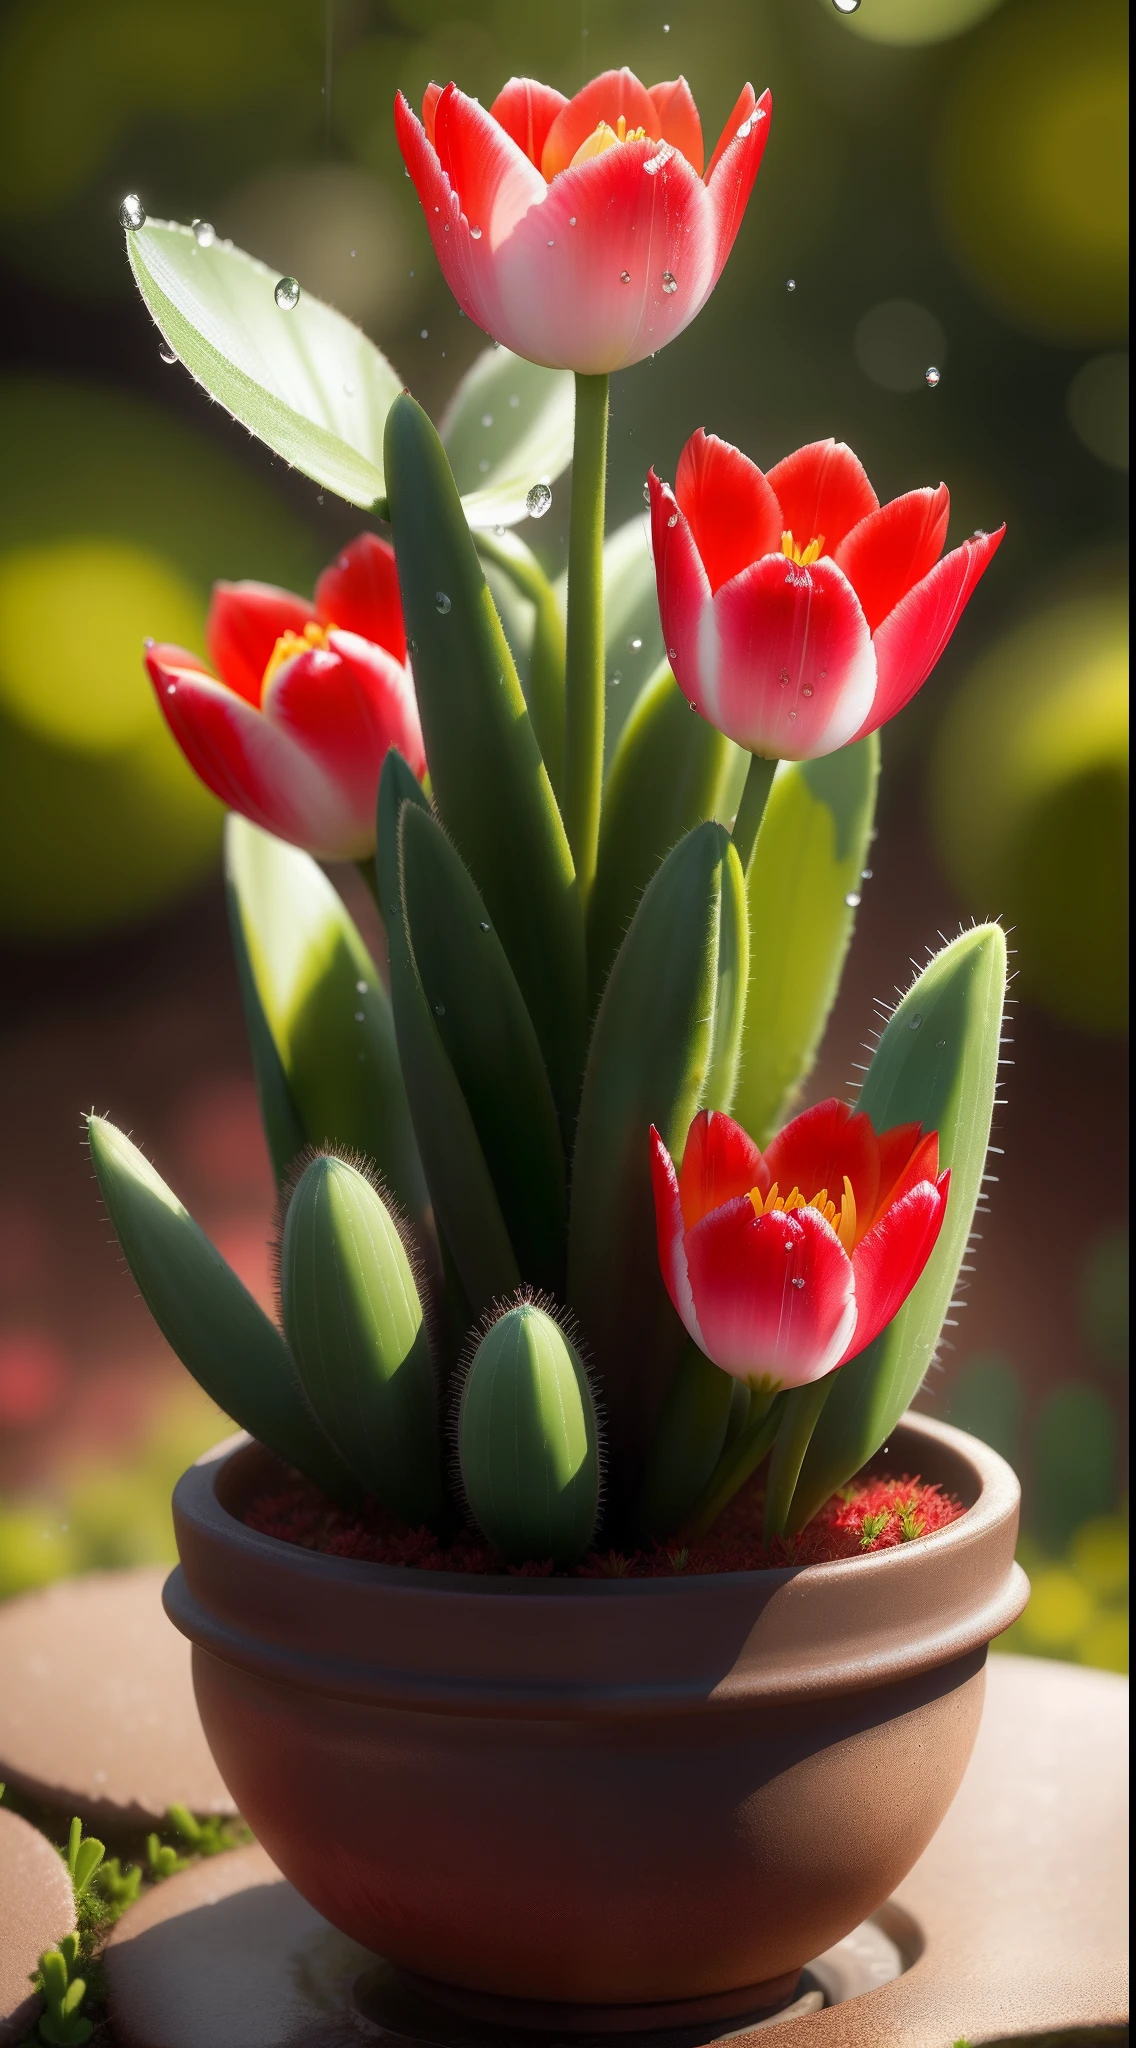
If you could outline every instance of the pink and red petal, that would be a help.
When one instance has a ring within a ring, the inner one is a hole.
[[[433,80],[427,86],[423,97],[422,114],[422,123],[429,141],[433,146],[435,138],[435,120],[437,107],[443,88]]]
[[[524,152],[534,166],[540,168],[543,150],[552,124],[568,103],[564,95],[552,87],[526,77],[513,77],[506,83],[491,106],[490,113]]]
[[[615,129],[622,114],[628,132],[642,127],[656,142],[660,139],[656,127],[656,110],[650,94],[633,73],[627,67],[606,72],[593,79],[560,110],[547,133],[540,162],[541,171],[548,182],[570,165],[577,150],[602,122]]]
[[[425,757],[416,704],[407,671],[383,650],[351,633],[332,632],[328,650],[312,648],[281,664],[265,691],[263,712],[275,728],[287,734],[323,769],[341,791],[343,810],[364,853],[373,844],[375,807],[382,764],[392,744],[398,748],[419,778],[425,771]]]
[[[859,522],[835,549],[835,558],[856,591],[870,628],[874,631],[913,586],[928,574],[940,557],[946,538],[950,505],[948,488],[942,483],[937,489],[920,489],[893,500]]]
[[[706,1354],[721,1368],[740,1378],[766,1374],[784,1387],[806,1384],[830,1371],[843,1354],[855,1324],[856,1311],[852,1265],[832,1229],[815,1211],[774,1212],[757,1219],[751,1202],[743,1196],[708,1215],[686,1235],[686,1254],[692,1292]]]
[[[759,1149],[743,1128],[723,1113],[703,1110],[693,1120],[686,1140],[679,1177],[679,1190],[683,1223],[688,1231],[711,1211],[757,1187],[765,1195],[772,1181]]]
[[[254,707],[260,704],[263,674],[279,638],[286,632],[302,634],[305,626],[316,618],[316,609],[308,600],[278,587],[252,581],[234,583],[218,582],[213,587],[206,629],[206,642],[212,664],[227,685]]]
[[[713,591],[764,555],[780,552],[782,525],[779,502],[763,473],[745,454],[718,437],[699,428],[686,444],[678,462],[674,496],[689,525]]]
[[[889,1185],[885,1185],[882,1175],[874,1220],[878,1220],[893,1203],[900,1200],[918,1183],[925,1180],[935,1182],[939,1176],[939,1139],[936,1131],[919,1138],[908,1157]]]
[[[321,574],[315,589],[315,609],[320,622],[358,635],[387,650],[400,665],[406,658],[406,638],[393,548],[373,532],[359,534]]]
[[[652,1125],[650,1131],[650,1157],[653,1195],[655,1207],[657,1244],[660,1269],[671,1301],[689,1334],[701,1345],[702,1339],[691,1292],[686,1256],[678,1177],[668,1150],[657,1129]]]
[[[993,533],[973,537],[939,562],[899,603],[873,635],[879,680],[875,701],[856,738],[875,730],[903,709],[925,681],[944,650],[974,588],[997,549],[1005,532],[1004,526]]]
[[[709,184],[724,153],[736,138],[739,130],[747,123],[754,112],[757,102],[752,83],[746,82],[721,132],[705,174],[705,182]]]
[[[886,1205],[903,1174],[923,1141],[922,1125],[916,1121],[891,1127],[877,1134],[879,1154],[879,1181],[874,1216],[878,1216]],[[860,1219],[861,1227],[867,1227],[874,1218],[864,1214]]]
[[[946,1172],[937,1183],[926,1179],[909,1188],[902,1198],[891,1204],[854,1249],[852,1263],[855,1279],[856,1323],[840,1363],[859,1354],[890,1323],[921,1276],[937,1240],[945,1214],[950,1176]]]
[[[767,89],[755,103],[751,86],[747,86],[738,105],[739,109],[748,102],[748,110],[738,119],[736,109],[732,133],[728,125],[719,141],[706,181],[715,227],[713,282],[717,282],[730,253],[758,172],[770,130],[773,99]]]
[[[851,448],[830,438],[796,450],[770,470],[767,477],[781,504],[784,528],[791,532],[802,550],[815,538],[823,538],[823,552],[831,557],[854,525],[878,509],[878,501],[865,472]]]
[[[855,1113],[837,1098],[830,1098],[797,1116],[774,1137],[765,1151],[765,1165],[771,1182],[776,1180],[782,1197],[787,1197],[796,1186],[808,1201],[824,1188],[839,1210],[845,1175],[851,1183],[862,1228],[868,1226],[876,1210],[880,1175],[879,1145],[870,1120],[864,1113]]]
[[[435,119],[435,147],[440,167],[447,178],[458,209],[470,226],[479,226],[491,250],[496,247],[529,208],[544,197],[544,185],[539,173],[505,129],[483,108],[450,83],[439,98]],[[442,222],[443,241],[448,239]]]
[[[700,651],[707,621],[713,635],[713,602],[708,578],[689,526],[668,486],[661,482],[652,468],[647,479],[651,503],[652,544],[660,617],[668,656],[675,678],[690,702],[705,715],[700,684]]]
[[[685,77],[680,76],[677,80],[663,82],[648,89],[655,109],[656,125],[649,131],[680,150],[698,176],[702,176],[704,165],[704,145],[701,124],[696,105]]]
[[[698,652],[699,707],[709,722],[750,751],[771,758],[798,760],[820,757],[844,745],[868,718],[875,693],[875,660],[866,622],[852,588],[835,564],[823,558],[807,569],[778,554],[764,557],[723,586],[713,599],[713,631],[702,629]]]

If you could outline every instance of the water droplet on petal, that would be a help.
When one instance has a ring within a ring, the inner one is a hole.
[[[174,695],[176,691],[176,686],[170,683],[167,687],[167,694]]]
[[[446,592],[438,590],[435,597],[435,609],[441,615],[447,615],[451,609],[451,600]]]
[[[535,519],[543,518],[552,506],[552,491],[546,483],[540,482],[533,486],[526,495],[525,503],[528,516]]]
[[[643,489],[643,499],[645,504],[649,505],[651,501],[650,487],[648,482],[644,482]]]
[[[911,1019],[908,1028],[912,1030],[917,1030],[921,1025],[923,1020],[920,1013],[916,1013]]]
[[[790,710],[788,715],[790,720],[795,720],[798,716],[796,709]]]
[[[796,291],[796,282],[795,278],[789,278],[786,283],[786,290],[791,293]]]
[[[629,271],[623,270],[620,274],[620,281],[625,285],[631,283],[631,275]]]
[[[938,368],[934,366],[929,366],[926,371],[925,376],[925,381],[930,388],[936,388],[941,380],[941,374]]]
[[[664,142],[655,154],[644,163],[644,170],[646,174],[654,176],[664,167],[675,153],[674,147]]]
[[[803,1277],[794,1277],[791,1284],[797,1289],[803,1289],[805,1285],[805,1281]]]
[[[575,227],[577,220],[575,216],[569,217],[568,224],[571,227]]]
[[[301,295],[301,290],[298,280],[293,276],[285,276],[280,278],[274,289],[274,299],[279,309],[286,311],[292,311],[298,303]]]
[[[159,346],[159,355],[162,362],[168,365],[175,363],[178,359],[176,352],[164,339]]]
[[[667,647],[667,660],[673,663],[677,657],[677,651],[672,647]]]
[[[482,237],[483,232],[480,226],[471,226],[470,231],[470,236],[472,240],[479,241]]]
[[[862,900],[861,896],[858,892],[852,891],[847,893],[844,898],[845,905],[850,908],[856,908],[860,906]]]
[[[790,680],[789,673],[786,667],[782,667],[779,672],[778,680],[782,687],[788,687]]]
[[[547,242],[547,246],[550,248],[554,247],[554,238],[548,238]]]
[[[136,231],[144,226],[147,218],[145,210],[137,194],[131,193],[125,196],[120,206],[119,217],[121,225],[128,230]]]
[[[670,270],[663,272],[661,281],[663,292],[668,295],[674,294],[678,288],[678,280]]]
[[[673,529],[678,524],[678,513],[675,511],[668,515],[667,523],[668,529]]]
[[[207,221],[195,218],[192,223],[192,231],[199,246],[208,248],[215,242],[215,230],[212,224]]]
[[[813,686],[805,685],[802,689],[801,695],[806,698],[811,698],[814,693]]]
[[[629,651],[639,651],[642,647],[643,643],[640,637],[636,636],[629,639],[627,643]]]

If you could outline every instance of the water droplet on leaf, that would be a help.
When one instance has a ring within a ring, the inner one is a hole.
[[[451,598],[443,591],[437,591],[435,598],[435,609],[441,615],[447,615],[451,609]]]
[[[509,398],[508,402],[511,409],[517,409],[520,403],[519,394],[512,394]]]
[[[147,218],[145,210],[137,194],[131,193],[125,196],[119,210],[119,217],[122,227],[135,232],[144,226]]]
[[[629,651],[639,651],[642,647],[643,643],[641,638],[636,636],[629,639],[627,643]]]
[[[482,920],[480,923],[480,929],[485,932],[490,931],[491,927],[489,921]]]
[[[277,283],[274,289],[274,299],[279,309],[286,311],[292,311],[299,302],[301,290],[298,280],[293,276],[283,276]]]
[[[471,226],[470,231],[470,236],[472,240],[479,241],[482,237],[483,232],[480,226]]]
[[[846,906],[853,909],[860,906],[862,899],[860,893],[851,891],[845,894],[844,901]]]
[[[176,352],[164,339],[159,346],[159,355],[162,362],[168,365],[175,363],[178,359]]]
[[[917,1013],[911,1018],[908,1029],[917,1030],[921,1025],[923,1020],[921,1014]]]
[[[840,14],[850,15],[859,10],[860,0],[833,0],[833,5]]]
[[[481,423],[482,427],[487,429],[492,427],[493,423],[493,414],[486,413],[481,416]]]
[[[435,1005],[435,1014],[439,1017],[443,1017],[445,1014],[445,1008],[444,1004],[439,1003]]]
[[[873,871],[871,868],[867,868],[861,871],[861,880],[868,880],[873,878]]]
[[[358,980],[356,983],[356,989],[359,994],[366,994],[368,985],[365,980]]]
[[[552,506],[552,491],[548,485],[542,482],[533,486],[526,495],[525,503],[528,516],[535,519],[543,518]]]
[[[215,229],[210,222],[195,218],[192,224],[192,229],[195,239],[199,246],[208,248],[215,242]]]

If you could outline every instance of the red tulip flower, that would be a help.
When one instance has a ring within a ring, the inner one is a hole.
[[[568,100],[552,88],[529,79],[511,79],[487,111],[452,84],[427,88],[421,123],[400,93],[394,110],[399,145],[418,192],[443,274],[465,313],[494,338],[533,362],[583,373],[606,373],[633,364],[665,345],[693,320],[712,291],[730,252],[758,169],[769,129],[771,99],[745,86],[703,176],[703,140],[697,108],[684,78],[647,88],[625,69],[604,73]]]
[[[165,719],[191,767],[222,802],[276,835],[326,859],[360,859],[374,851],[377,791],[383,762],[391,746],[397,747],[420,778],[425,771],[425,753],[406,645],[393,550],[373,533],[359,535],[319,577],[313,602],[276,587],[252,582],[215,584],[207,627],[208,648],[220,680],[194,655],[176,646],[149,644],[145,661]]]
[[[849,447],[829,440],[801,448],[765,474],[735,447],[699,429],[682,451],[673,492],[650,472],[652,534],[661,620],[673,673],[687,698],[707,721],[756,756],[797,760],[820,757],[877,729],[907,704],[931,672],[1005,530],[977,534],[940,560],[950,512],[947,486],[915,490],[881,507],[863,468]]]
[[[727,1373],[771,1391],[816,1381],[861,1352],[894,1317],[921,1275],[939,1234],[947,1202],[949,1173],[938,1174],[938,1136],[910,1123],[876,1134],[869,1119],[832,1098],[796,1118],[775,1137],[764,1153],[726,1114],[701,1111],[690,1128],[679,1174],[658,1132],[651,1127],[652,1169],[660,1266],[669,1295],[689,1334],[710,1359]]]

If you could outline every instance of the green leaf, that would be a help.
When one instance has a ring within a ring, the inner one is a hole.
[[[572,454],[574,412],[574,381],[571,373],[537,366],[501,347],[490,347],[479,356],[463,378],[446,409],[439,430],[470,527],[510,526],[528,517],[526,495],[537,483],[551,484],[566,469]]]
[[[534,555],[515,532],[478,535],[477,545],[489,588],[515,662],[532,725],[554,793],[561,795],[565,741],[565,692],[566,640],[564,623],[555,593]]]
[[[648,885],[606,984],[588,1056],[573,1167],[569,1235],[568,1296],[599,1372],[612,1452],[612,1479],[629,1492],[615,1507],[627,1513],[639,1486],[645,1453],[685,1338],[659,1274],[649,1159],[649,1132],[652,1122],[678,1157],[698,1107],[723,1107],[731,1100],[742,1024],[748,948],[743,875],[736,853],[723,826],[705,822],[673,849]]]
[[[335,1496],[349,1497],[358,1490],[319,1427],[301,1391],[294,1364],[277,1329],[152,1166],[126,1136],[101,1117],[88,1117],[90,1151],[102,1195],[128,1266],[157,1325],[187,1369],[223,1411],[287,1463],[308,1474]]]
[[[839,1370],[806,1453],[788,1521],[790,1531],[800,1530],[836,1489],[854,1476],[887,1438],[920,1387],[939,1340],[970,1234],[983,1176],[995,1095],[1006,981],[1006,944],[1000,926],[987,924],[962,934],[931,960],[891,1016],[869,1068],[858,1103],[878,1131],[912,1120],[939,1133],[940,1170],[950,1167],[951,1179],[945,1221],[926,1269],[899,1313],[868,1349]],[[813,1391],[805,1388],[786,1397],[790,1409]]]
[[[610,765],[623,729],[647,683],[654,678],[666,652],[660,623],[654,566],[648,536],[648,519],[641,512],[605,538],[603,561],[606,692],[605,715],[605,762]],[[560,577],[555,587],[562,615],[567,603],[567,573]]]
[[[192,375],[244,425],[294,467],[354,505],[371,509],[384,499],[383,434],[387,412],[402,386],[399,376],[366,335],[343,316],[303,291],[293,311],[282,311],[273,297],[279,274],[224,240],[199,245],[190,227],[154,220],[126,234],[127,252],[137,285],[159,330]]]
[[[502,1313],[478,1342],[462,1387],[455,1432],[462,1486],[470,1512],[492,1544],[514,1563],[551,1558],[561,1568],[577,1563],[591,1544],[597,1523],[601,1469],[599,1433],[589,1380],[578,1353],[559,1323],[535,1302],[521,1301]]]
[[[587,923],[589,986],[594,1004],[644,889],[666,854],[694,825],[716,816],[739,749],[701,718],[695,718],[666,664],[640,694],[607,772],[596,877],[589,901]]]
[[[583,929],[570,849],[510,656],[440,441],[422,410],[405,394],[396,401],[387,420],[386,454],[394,543],[433,791],[444,822],[489,910],[536,1029],[565,1132],[572,1127],[583,1061],[584,1003]]]
[[[232,814],[226,824],[226,870],[231,926],[265,1127],[278,1179],[304,1144],[355,1149],[370,1158],[421,1236],[428,1201],[400,1069],[389,1001],[371,956],[336,890],[310,856]]]
[[[432,814],[411,803],[403,810],[400,837],[403,912],[418,978],[442,1045],[470,1113],[524,1281],[562,1296],[566,1215],[565,1167],[555,1105],[533,1026],[503,948],[481,898],[455,849]]]
[[[104,1858],[105,1850],[103,1843],[94,1838],[85,1838],[79,1845],[73,1859],[69,1859],[74,1894],[77,1900],[84,1895]]]
[[[714,1365],[692,1342],[687,1342],[669,1387],[649,1450],[637,1519],[645,1535],[661,1539],[674,1534],[707,1486],[725,1447],[735,1392],[740,1383]]]
[[[839,984],[854,925],[862,875],[873,826],[879,759],[877,735],[820,760],[780,765],[771,789],[747,881],[750,939],[750,976],[739,1083],[732,1114],[762,1147],[786,1119],[813,1065]]]
[[[434,1011],[423,988],[404,916],[402,840],[405,811],[410,808],[430,811],[425,796],[404,759],[392,748],[384,764],[379,790],[377,859],[382,904],[390,939],[391,998],[401,1065],[442,1246],[454,1266],[466,1299],[464,1305],[474,1316],[494,1300],[515,1290],[521,1274],[472,1117],[441,1039]]]

